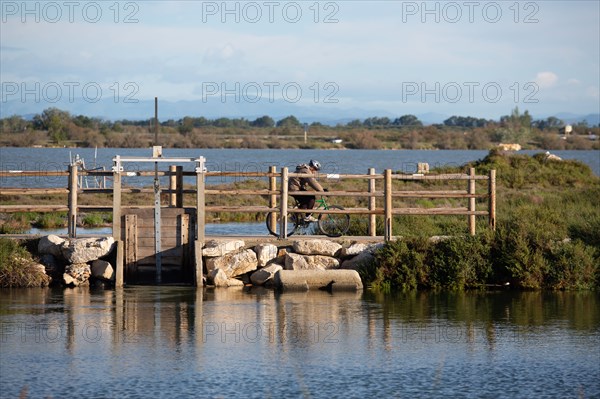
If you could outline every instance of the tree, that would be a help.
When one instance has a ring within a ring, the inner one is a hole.
[[[251,122],[251,126],[255,127],[266,128],[271,128],[275,126],[275,121],[270,117],[266,115],[263,116],[258,118]]]
[[[68,125],[71,121],[71,117],[69,113],[56,108],[48,108],[40,114],[35,115],[33,119],[34,128],[41,130],[47,130],[51,139],[57,144],[66,139],[68,130]]]
[[[415,115],[408,114],[395,119],[392,124],[396,126],[420,126],[424,125],[422,123]]]
[[[537,120],[532,123],[532,126],[537,128],[541,130],[552,129],[559,128],[564,125],[563,121],[553,116],[552,116],[550,117],[549,117],[544,120]]]
[[[278,127],[301,127],[301,123],[299,121],[295,116],[291,115],[278,121],[276,125]]]

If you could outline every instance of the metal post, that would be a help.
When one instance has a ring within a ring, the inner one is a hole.
[[[78,166],[76,163],[69,165],[69,180],[68,187],[69,191],[68,206],[69,211],[68,214],[68,238],[76,238],[77,207],[78,175]]]
[[[123,243],[121,240],[121,176],[122,168],[119,156],[116,156],[113,162],[113,215],[112,234],[117,246],[115,273],[115,287],[122,287],[124,283],[124,265],[123,261],[124,253],[124,248]]]
[[[470,235],[474,236],[476,232],[476,217],[474,213],[476,210],[476,198],[474,197],[476,190],[475,172],[475,168],[470,168],[469,173],[470,178],[468,182],[468,194],[472,195],[469,199],[469,204],[468,208],[469,212],[473,212],[468,215],[468,219],[469,233]]]
[[[496,227],[496,170],[493,169],[489,171],[489,224],[491,228],[495,231]]]
[[[287,238],[287,220],[288,216],[287,212],[288,204],[288,167],[283,167],[281,174],[281,190],[280,213],[280,238],[283,239]]]
[[[385,235],[384,237],[385,241],[390,241],[392,237],[393,208],[392,193],[393,186],[392,185],[392,173],[391,169],[386,169],[384,173],[384,189],[385,201],[384,208],[385,220],[384,218],[385,226]]]
[[[374,178],[369,178],[369,184],[368,191],[370,195],[369,199],[368,208],[371,212],[376,210],[376,199],[375,195],[376,187],[376,183]],[[368,232],[370,236],[376,236],[376,214],[369,214],[369,223]],[[369,168],[368,174],[371,176],[375,176],[375,168]]]

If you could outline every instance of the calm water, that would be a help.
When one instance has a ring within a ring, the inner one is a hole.
[[[323,173],[366,174],[371,167],[375,168],[377,173],[381,173],[386,169],[411,173],[416,172],[417,162],[428,162],[431,168],[441,166],[459,166],[468,162],[484,158],[489,152],[481,150],[307,150],[193,149],[164,149],[163,157],[176,157],[195,158],[204,155],[208,171],[255,172],[266,172],[270,166],[291,167],[311,159],[318,159],[323,165]],[[139,149],[101,148],[97,150],[88,148],[81,149],[63,148],[0,148],[0,170],[65,171],[70,158],[80,155],[86,162],[85,166],[89,169],[102,166],[109,170],[112,166],[112,159],[117,155],[124,157],[151,157],[151,149]],[[52,177],[14,178],[0,178],[0,185],[8,187],[24,186],[67,187],[66,177]],[[577,159],[589,165],[596,174],[600,176],[600,151],[551,151],[564,159]],[[153,170],[154,164],[124,163],[125,171]],[[145,181],[139,178],[129,179],[125,177],[123,182],[134,185],[150,184],[151,180]],[[206,182],[215,184],[227,181],[223,178],[211,178]],[[183,164],[185,170],[193,170],[194,163]],[[520,151],[531,155],[543,151]],[[167,169],[167,165],[161,165],[161,169]],[[165,185],[169,182],[165,180],[160,183]],[[191,179],[185,183],[194,183]],[[90,179],[89,184],[94,184]]]
[[[198,290],[180,287],[132,287],[115,291],[80,289],[0,289],[1,354],[0,359],[0,397],[16,398],[23,387],[28,387],[29,397],[170,397],[464,397],[515,398],[600,397],[600,297],[593,293],[558,293],[520,292],[437,294],[426,292],[387,296],[370,293],[275,293],[269,290],[246,291],[239,289]]]

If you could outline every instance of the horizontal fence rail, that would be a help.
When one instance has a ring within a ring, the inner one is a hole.
[[[280,213],[282,222],[281,239],[287,236],[283,223],[291,213],[306,213],[306,210],[288,208],[288,180],[292,177],[314,177],[309,175],[290,172],[286,167],[278,170],[273,166],[266,172],[206,171],[202,170],[186,171],[180,166],[171,166],[168,171],[84,171],[77,165],[72,165],[65,171],[0,171],[0,181],[4,183],[15,177],[66,177],[66,187],[38,188],[0,187],[0,196],[22,196],[49,195],[66,196],[62,204],[0,205],[0,213],[31,212],[68,212],[68,236],[76,237],[76,221],[78,212],[111,212],[120,216],[120,209],[116,209],[116,195],[120,208],[121,194],[150,194],[154,192],[153,188],[123,187],[121,177],[169,177],[169,187],[160,191],[168,196],[169,207],[183,207],[183,197],[188,194],[196,197],[196,207],[198,211],[198,236],[204,237],[204,221],[206,212],[256,213]],[[467,173],[441,174],[397,174],[388,169],[379,175],[371,168],[368,174],[319,174],[316,178],[337,181],[351,179],[365,181],[364,191],[331,190],[323,194],[329,197],[367,198],[368,207],[349,207],[343,210],[330,209],[326,210],[320,209],[310,210],[316,214],[339,214],[364,215],[369,218],[369,235],[376,236],[376,218],[383,216],[385,241],[393,238],[392,223],[394,215],[467,215],[469,233],[475,235],[475,216],[487,216],[490,228],[495,229],[496,221],[496,175],[493,169],[486,175],[476,175],[474,168]],[[206,178],[217,178],[267,179],[270,187],[257,189],[227,189],[205,186]],[[466,207],[396,207],[394,199],[457,199],[466,201]],[[403,190],[394,187],[394,183],[408,182],[413,183],[466,181],[465,190],[432,189],[422,190],[409,189]],[[257,197],[257,205],[243,206],[206,204],[206,196],[217,198],[224,195],[248,195]],[[79,204],[79,196],[100,195],[113,196],[112,205]],[[82,177],[108,177],[113,187],[83,187]],[[183,176],[195,176],[198,184],[193,188],[183,188]],[[487,200],[487,207],[484,211],[476,208],[476,199]],[[476,182],[488,183],[485,192],[476,192]],[[294,196],[315,195],[315,192],[293,192]],[[134,208],[152,208],[151,204],[129,207]],[[117,227],[113,217],[113,230]],[[264,201],[264,205],[260,205],[260,200]]]

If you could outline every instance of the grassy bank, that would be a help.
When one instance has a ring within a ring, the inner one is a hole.
[[[513,155],[491,152],[486,158],[473,164],[480,174],[496,168],[498,179],[498,215],[496,232],[491,232],[481,220],[476,237],[459,235],[434,243],[426,238],[438,233],[440,225],[451,231],[457,231],[457,224],[449,221],[438,223],[430,218],[412,218],[409,223],[403,223],[399,217],[395,219],[394,231],[405,238],[388,244],[377,255],[377,261],[361,270],[362,278],[373,287],[383,290],[429,288],[461,289],[508,285],[525,289],[599,289],[600,285],[600,209],[597,202],[600,197],[600,180],[586,165],[572,161],[550,161],[542,154],[534,156]],[[444,172],[460,171],[445,168]]]
[[[26,243],[22,243],[12,239],[0,238],[0,287],[34,287],[47,286],[50,282],[50,278],[45,274],[43,266],[35,262],[30,252],[26,247]]]

